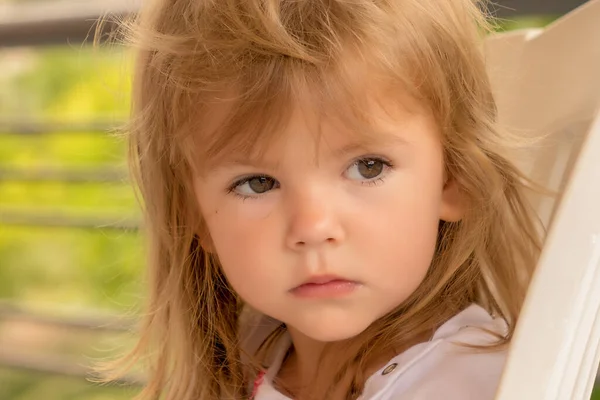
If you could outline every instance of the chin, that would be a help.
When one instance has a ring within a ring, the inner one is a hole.
[[[345,340],[356,336],[363,332],[369,325],[347,323],[343,324],[336,324],[322,323],[322,324],[300,327],[296,326],[295,329],[296,329],[306,336],[314,340],[322,342],[335,342]]]

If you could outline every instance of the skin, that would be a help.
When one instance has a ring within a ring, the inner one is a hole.
[[[310,381],[325,343],[351,338],[362,332],[373,322],[395,308],[410,296],[423,280],[433,257],[439,220],[456,221],[462,216],[462,205],[456,184],[444,175],[443,151],[439,131],[431,115],[413,101],[409,107],[391,106],[384,110],[373,101],[370,114],[375,118],[378,135],[368,147],[358,145],[352,135],[334,121],[317,120],[307,105],[298,104],[284,130],[258,163],[236,158],[213,166],[195,179],[196,198],[211,238],[205,249],[217,253],[230,284],[245,301],[257,310],[286,323],[293,342],[293,353],[282,368],[281,377],[293,387],[301,387]],[[357,283],[349,294],[323,298],[301,298],[292,291],[311,276],[332,274]],[[320,124],[323,133],[318,140],[314,134],[316,124]],[[257,174],[267,178],[247,182],[242,180]],[[257,194],[256,187],[271,189]]]

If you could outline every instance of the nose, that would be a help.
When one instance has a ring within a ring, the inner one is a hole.
[[[300,196],[295,196],[289,209],[289,224],[286,239],[287,246],[293,250],[297,251],[301,251],[318,248],[325,245],[336,245],[342,243],[345,237],[345,233],[341,223],[339,214],[333,201],[329,200],[324,196],[316,193],[310,194],[304,194]]]

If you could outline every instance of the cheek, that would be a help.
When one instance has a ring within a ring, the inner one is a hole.
[[[435,245],[439,221],[437,213],[437,204],[429,201],[410,202],[406,199],[395,203],[395,207],[386,208],[389,212],[378,211],[368,219],[369,223],[378,233],[375,242],[380,249],[380,254],[384,257],[392,257],[401,260],[405,260],[407,264],[414,264],[410,261],[431,258],[431,252]],[[395,263],[387,263],[384,265],[399,265]]]
[[[368,241],[373,257],[371,262],[379,265],[375,272],[380,276],[385,276],[386,279],[377,279],[390,301],[398,303],[410,295],[420,284],[428,270],[434,254],[437,239],[439,222],[439,212],[441,201],[441,175],[431,175],[409,174],[388,188],[386,193],[382,193],[378,207],[369,207],[370,211],[361,222],[362,226],[356,231],[372,233],[368,237],[363,234],[363,241]]]
[[[267,242],[274,246],[274,239],[271,234],[272,230],[266,221],[259,223],[252,219],[237,218],[234,213],[218,212],[206,219],[208,229],[211,234],[212,241],[224,272],[229,282],[239,295],[246,300],[251,297],[254,291],[274,279],[265,267],[269,265],[267,251],[263,248]]]
[[[386,234],[382,243],[382,265],[387,266],[387,270],[382,272],[391,279],[387,283],[392,284],[401,283],[415,289],[423,278],[429,268],[434,253],[439,223],[436,214],[436,209],[432,207],[423,207],[422,203],[414,207],[408,207],[401,211],[388,216],[388,220],[381,225],[385,224]]]

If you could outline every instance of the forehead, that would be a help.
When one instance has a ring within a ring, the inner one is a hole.
[[[356,88],[352,91],[338,91],[335,97],[314,89],[281,91],[277,97],[249,101],[240,96],[233,90],[225,90],[216,95],[211,101],[206,103],[200,116],[199,128],[192,133],[193,161],[200,172],[226,164],[237,163],[252,164],[263,160],[269,150],[281,145],[293,135],[308,134],[312,136],[317,154],[323,145],[339,153],[350,152],[357,149],[401,141],[410,142],[410,121],[418,117],[432,119],[426,107],[402,90],[372,86],[369,90]]]

